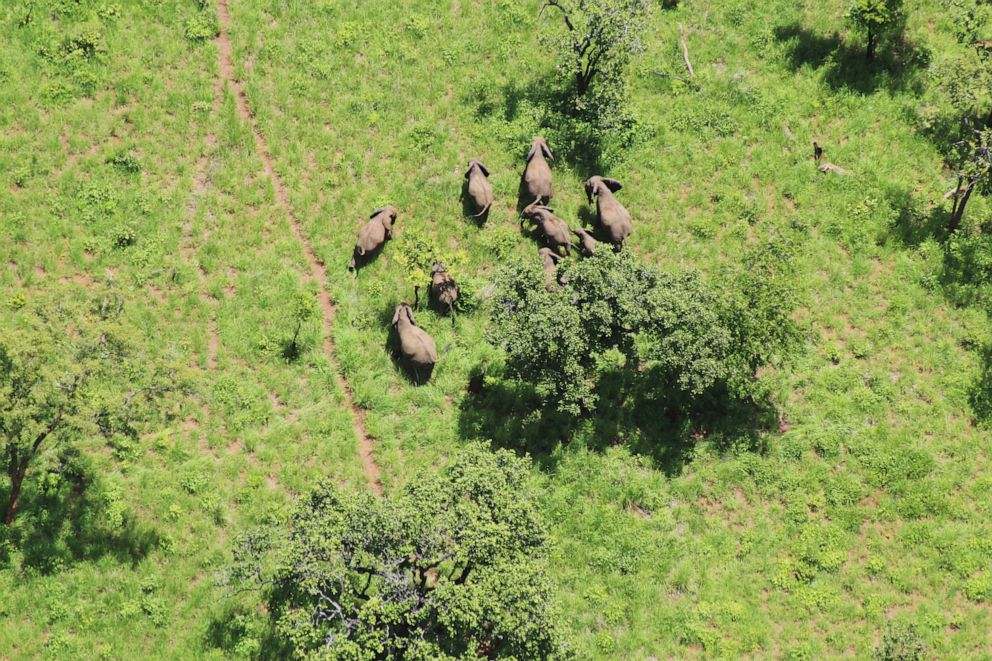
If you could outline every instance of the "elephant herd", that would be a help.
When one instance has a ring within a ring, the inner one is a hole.
[[[528,219],[539,229],[547,245],[539,250],[545,272],[545,286],[553,292],[558,286],[556,273],[562,250],[567,255],[576,247],[572,240],[573,233],[578,239],[578,250],[587,256],[595,255],[597,243],[590,230],[579,227],[573,229],[548,206],[553,196],[552,173],[548,161],[555,158],[543,137],[533,137],[520,185],[521,203],[527,202],[521,212],[521,225]],[[617,180],[593,175],[584,184],[588,202],[596,201],[598,221],[602,230],[601,236],[618,250],[625,246],[632,231],[631,215],[613,194],[623,188]],[[391,324],[397,331],[399,353],[404,362],[411,368],[418,383],[423,373],[429,379],[437,359],[436,343],[430,335],[416,324],[411,306],[404,302],[396,306]],[[398,210],[391,204],[374,210],[369,219],[360,229],[349,268],[354,271],[359,263],[377,252],[392,235],[392,229],[397,220]],[[474,217],[486,217],[494,202],[494,194],[487,167],[478,158],[471,158],[465,173],[465,194],[477,212]],[[458,296],[458,287],[442,262],[434,262],[431,271],[430,298],[451,314]]]

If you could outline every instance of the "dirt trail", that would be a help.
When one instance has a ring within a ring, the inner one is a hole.
[[[379,468],[372,455],[372,441],[365,428],[364,412],[354,404],[352,393],[337,362],[332,334],[335,311],[327,285],[327,273],[324,265],[317,256],[290,203],[288,191],[274,168],[274,162],[266,141],[250,109],[244,89],[235,76],[232,53],[232,47],[228,32],[230,18],[227,0],[218,0],[218,9],[220,33],[216,40],[219,53],[219,66],[221,78],[229,84],[235,97],[238,115],[251,127],[259,156],[262,160],[264,172],[272,182],[277,200],[286,212],[291,229],[302,247],[311,271],[311,275],[321,288],[319,297],[323,320],[324,348],[344,397],[345,404],[353,411],[355,428],[359,441],[359,453],[366,476],[373,491],[380,496],[383,492]]]

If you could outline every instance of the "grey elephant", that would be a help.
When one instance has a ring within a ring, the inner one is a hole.
[[[553,155],[543,137],[537,136],[532,139],[532,144],[527,156],[527,165],[522,177],[522,184],[526,191],[527,200],[532,202],[545,203],[550,202],[553,195],[552,184],[552,175],[548,160],[554,160]]]
[[[552,292],[557,291],[558,287],[557,268],[557,264],[561,257],[549,248],[543,247],[539,250],[539,254],[543,261],[545,276],[545,286],[548,291]]]
[[[349,270],[355,270],[358,259],[364,257],[377,250],[384,244],[386,240],[392,238],[392,227],[397,218],[398,211],[393,205],[385,205],[372,212],[370,219],[359,231],[358,239],[349,266]]]
[[[399,338],[399,347],[401,356],[413,369],[417,382],[420,383],[421,372],[425,372],[428,380],[437,361],[437,351],[434,339],[422,329],[416,325],[410,305],[404,302],[396,306],[392,323],[397,330]]]
[[[431,285],[430,292],[433,299],[440,305],[446,308],[449,314],[454,314],[453,306],[458,298],[459,292],[456,282],[447,270],[445,264],[441,262],[434,262],[431,271]]]
[[[563,246],[567,255],[573,246],[571,242],[571,232],[565,221],[554,215],[553,209],[536,202],[525,207],[521,213],[521,225],[526,218],[532,220],[541,230],[548,242],[556,250]]]
[[[594,256],[597,246],[597,242],[590,232],[584,228],[579,227],[573,229],[574,232],[579,238],[582,251],[586,256]]]
[[[488,179],[489,172],[485,165],[477,158],[472,158],[468,163],[468,168],[464,176],[467,181],[467,191],[479,212],[474,217],[481,217],[487,214],[493,203],[494,199],[493,189]]]
[[[613,193],[621,189],[622,185],[616,180],[599,176],[592,176],[585,183],[585,190],[590,204],[596,196],[598,218],[601,225],[605,230],[609,240],[615,247],[623,247],[632,232],[632,223],[630,214],[626,209],[616,198]]]

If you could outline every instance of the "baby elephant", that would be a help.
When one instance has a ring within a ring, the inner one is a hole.
[[[522,177],[522,181],[530,201],[549,203],[553,195],[552,186],[552,174],[547,159],[554,160],[553,156],[544,138],[539,136],[533,138],[532,144],[527,157],[527,165]]]
[[[589,203],[596,197],[599,222],[606,231],[610,241],[615,247],[623,247],[632,232],[632,221],[629,213],[612,194],[623,187],[619,182],[613,179],[597,176],[593,176],[584,183]]]
[[[431,273],[431,280],[432,278],[430,293],[434,300],[440,305],[446,307],[449,314],[453,314],[453,306],[458,297],[459,293],[457,285],[452,277],[447,271],[446,266],[441,262],[433,262]]]
[[[521,214],[521,225],[524,219],[530,219],[538,225],[548,241],[555,250],[564,245],[567,256],[572,247],[570,230],[565,221],[554,215],[552,209],[535,202],[524,208]]]
[[[480,160],[474,158],[469,161],[465,177],[467,181],[467,191],[479,211],[474,217],[482,217],[488,212],[494,201],[493,189],[488,179],[489,171]]]
[[[580,227],[573,230],[575,234],[579,237],[582,250],[586,256],[594,256],[597,244],[597,242],[593,237],[589,231]]]
[[[379,249],[387,239],[392,239],[392,225],[396,222],[398,211],[393,205],[386,205],[372,212],[370,219],[359,231],[359,235],[348,270],[355,270],[357,259],[365,256]]]
[[[404,302],[396,306],[392,324],[398,330],[400,352],[402,357],[410,366],[413,370],[417,383],[421,382],[420,378],[422,369],[430,379],[437,357],[436,345],[434,339],[422,329],[416,326],[410,305]]]
[[[544,247],[539,250],[539,254],[543,261],[545,276],[545,287],[550,292],[558,291],[557,264],[561,257],[549,248]]]

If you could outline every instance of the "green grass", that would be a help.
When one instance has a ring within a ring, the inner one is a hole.
[[[682,436],[584,421],[567,445],[501,400],[487,413],[464,390],[472,369],[500,358],[484,341],[485,313],[464,311],[454,323],[425,310],[417,316],[443,353],[430,384],[414,388],[385,351],[392,307],[414,295],[397,258],[405,233],[426,235],[459,259],[454,273],[479,292],[501,261],[536,255],[536,244],[516,228],[516,183],[540,114],[540,81],[552,68],[533,28],[540,2],[448,2],[284,3],[231,1],[235,67],[299,218],[327,270],[338,311],[334,333],[340,364],[367,421],[387,492],[477,436],[530,453],[554,544],[551,571],[579,658],[867,656],[891,622],[915,624],[936,659],[991,655],[990,437],[968,405],[991,337],[985,309],[954,305],[944,292],[941,237],[932,230],[947,183],[940,150],[919,119],[930,96],[923,57],[914,57],[902,75],[861,66],[859,38],[846,32],[838,3],[698,0],[677,10],[656,12],[645,51],[633,62],[633,104],[641,121],[638,145],[604,172],[624,183],[620,196],[634,216],[633,252],[666,268],[692,264],[714,278],[754,239],[795,232],[801,239],[804,306],[795,316],[810,335],[801,357],[764,373],[783,424]],[[185,357],[202,395],[169,414],[122,463],[96,440],[89,453],[103,493],[118,493],[132,523],[119,538],[77,553],[63,539],[46,550],[13,548],[0,558],[0,657],[227,657],[248,637],[229,616],[245,604],[214,585],[235,535],[326,474],[365,489],[352,423],[320,347],[318,323],[305,330],[303,356],[287,364],[270,348],[292,335],[289,300],[308,270],[228,89],[215,101],[218,56],[214,44],[185,38],[197,4],[119,1],[120,16],[101,19],[89,5],[54,19],[37,9],[29,26],[17,27],[26,3],[0,9],[9,44],[0,55],[0,238],[0,303],[61,285],[73,297],[112,281],[153,354]],[[395,240],[356,277],[345,270],[359,223],[387,201],[400,209]],[[907,40],[936,63],[954,50],[953,28],[938,1],[911,1]],[[497,201],[484,228],[463,217],[459,197],[465,163],[479,155],[491,170]],[[54,64],[38,51],[82,25],[100,24],[106,51],[83,63]],[[581,183],[592,172],[563,158],[555,164],[556,214],[590,224]],[[811,157],[813,139],[825,146],[827,159],[856,173],[850,178],[817,175]],[[697,79],[686,82],[676,23],[683,22]],[[217,369],[208,368],[210,327],[218,332]],[[969,217],[989,218],[988,202],[975,199]],[[28,502],[19,524],[29,531],[35,519]]]

